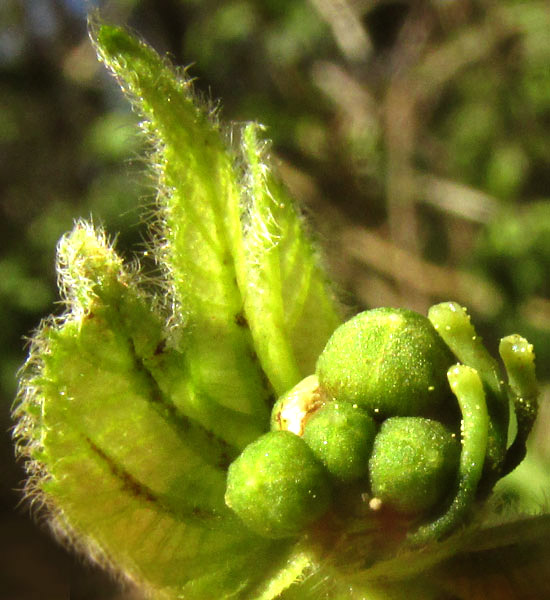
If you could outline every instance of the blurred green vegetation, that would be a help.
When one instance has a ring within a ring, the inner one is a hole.
[[[97,61],[86,34],[86,9],[99,6],[104,19],[129,26],[176,63],[187,66],[205,100],[220,100],[223,121],[257,120],[266,125],[281,178],[305,206],[350,311],[378,305],[405,306],[424,312],[434,302],[451,298],[469,306],[490,348],[496,349],[499,337],[518,330],[536,345],[539,375],[546,382],[550,377],[550,7],[547,0],[295,0],[115,0],[94,3],[81,0],[4,0],[0,5],[0,382],[2,445],[1,505],[9,511],[19,498],[14,491],[22,475],[11,459],[9,411],[16,387],[15,372],[25,358],[23,339],[51,309],[56,299],[54,260],[56,242],[77,217],[90,217],[106,226],[130,261],[143,242],[154,193],[146,167],[147,142],[137,135],[136,117]],[[533,439],[531,461],[509,489],[547,498],[550,459],[549,412],[545,406]]]

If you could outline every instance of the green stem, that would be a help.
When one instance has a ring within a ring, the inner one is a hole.
[[[457,493],[447,511],[434,521],[421,527],[408,538],[415,545],[420,545],[433,540],[441,538],[455,528],[460,521],[464,519],[473,502],[482,473],[487,446],[489,419],[482,383],[475,369],[462,365],[457,365],[448,370],[448,377],[451,388],[458,400],[462,415],[462,449],[458,473],[459,477]]]
[[[489,429],[489,437],[484,482],[487,493],[491,490],[494,484],[502,475],[503,464],[505,459],[510,413],[509,401],[501,379],[497,362],[489,353],[482,343],[482,339],[477,333],[465,308],[454,302],[445,302],[429,308],[428,317],[437,331],[461,363],[473,368],[477,371],[486,389],[486,400],[490,416]]]
[[[504,466],[504,474],[509,473],[518,466],[525,456],[526,452],[526,441],[537,415],[539,389],[536,381],[533,346],[524,338],[516,334],[501,339],[499,350],[500,355],[505,365],[508,377],[510,396],[514,404],[517,422],[517,434],[507,453]]]

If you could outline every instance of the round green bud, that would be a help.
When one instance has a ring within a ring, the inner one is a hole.
[[[351,482],[367,475],[369,460],[376,432],[376,426],[373,419],[356,405],[343,402],[331,402],[326,404],[311,416],[304,429],[303,438],[313,451],[315,455],[325,466],[331,475],[342,482]]]
[[[417,415],[432,416],[452,398],[446,376],[447,370],[456,360],[447,346],[426,317],[406,309],[379,308],[361,313],[345,323],[335,330],[318,360],[316,370],[322,392],[338,401],[344,401],[364,407],[376,418],[385,418],[391,416],[412,416]]]
[[[373,450],[369,463],[370,483],[373,497],[401,512],[408,514],[426,513],[447,495],[451,488],[458,469],[460,457],[460,445],[455,436],[438,421],[419,417],[394,417],[384,421],[375,439]]]
[[[287,431],[273,431],[262,436],[247,446],[242,453],[230,466],[228,472],[225,502],[244,522],[250,529],[266,537],[281,538],[299,535],[302,530],[318,518],[328,509],[331,499],[331,491],[327,472],[301,437]]]

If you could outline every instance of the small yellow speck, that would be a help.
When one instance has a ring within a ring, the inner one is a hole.
[[[378,498],[372,498],[369,502],[369,508],[374,511],[377,511],[381,509],[382,505],[382,500]]]

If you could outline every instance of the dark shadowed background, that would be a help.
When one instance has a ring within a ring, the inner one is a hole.
[[[0,600],[105,600],[138,598],[92,566],[66,552],[50,536],[43,516],[20,498],[24,471],[15,461],[10,436],[10,408],[16,393],[16,372],[25,359],[25,338],[49,312],[58,310],[54,266],[56,242],[77,218],[91,216],[117,238],[117,248],[131,260],[146,234],[140,207],[150,206],[154,195],[145,165],[146,146],[137,134],[137,119],[95,56],[86,33],[86,12],[99,7],[105,20],[128,26],[195,77],[197,89],[208,99],[221,99],[221,117],[227,121],[256,120],[266,125],[280,176],[302,202],[325,251],[328,266],[350,311],[381,305],[406,306],[423,312],[434,302],[451,298],[468,305],[491,350],[501,336],[518,331],[536,345],[539,375],[545,383],[550,377],[550,6],[546,0],[225,0],[117,0],[87,3],[82,0],[3,0],[0,4]],[[519,495],[526,510],[550,496],[550,452],[548,411],[544,403],[526,466],[506,483],[510,496]]]

